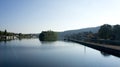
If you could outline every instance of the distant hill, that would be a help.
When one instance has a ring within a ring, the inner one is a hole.
[[[75,34],[85,32],[89,32],[90,31],[94,33],[97,33],[100,28],[100,26],[96,27],[92,27],[80,29],[74,30],[70,30],[62,32],[59,32],[58,35],[59,40],[60,39],[64,39],[64,36],[67,35]]]

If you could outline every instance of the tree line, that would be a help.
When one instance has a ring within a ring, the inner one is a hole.
[[[74,34],[69,35],[65,35],[65,39],[71,39],[84,40],[89,40],[93,39],[98,40],[118,40],[119,42],[120,38],[120,25],[113,25],[105,24],[101,26],[100,27],[100,28],[97,33],[94,33],[90,31],[86,32],[82,32]]]
[[[12,36],[16,33],[9,32],[8,33],[6,29],[5,31],[0,31],[0,36]]]
[[[120,25],[114,25],[114,26],[107,24],[105,24],[101,26],[99,32],[98,30],[98,35],[100,39],[114,40],[120,40]]]
[[[31,34],[27,34],[17,33],[9,32],[6,30],[4,31],[0,31],[0,40],[4,40],[8,37],[11,36],[11,38],[15,38],[13,37],[20,38],[32,38],[32,35]]]

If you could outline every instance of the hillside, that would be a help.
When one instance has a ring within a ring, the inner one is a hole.
[[[85,32],[89,32],[90,31],[94,33],[97,33],[100,28],[99,26],[97,27],[92,27],[80,29],[74,30],[70,30],[62,32],[59,32],[58,37],[60,39],[64,39],[64,36],[67,35],[75,34]]]

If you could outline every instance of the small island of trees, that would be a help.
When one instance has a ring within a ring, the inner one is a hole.
[[[57,34],[57,32],[49,31],[42,31],[39,36],[40,41],[56,41],[58,37]]]

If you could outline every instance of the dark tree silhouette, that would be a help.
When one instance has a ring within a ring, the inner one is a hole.
[[[101,39],[110,39],[112,34],[112,26],[107,24],[105,24],[102,26],[101,27],[98,33],[98,34]]]
[[[2,35],[2,31],[0,31],[0,37]]]
[[[7,36],[7,30],[5,30],[4,33],[5,36]]]
[[[19,33],[19,37],[23,36],[22,35],[22,33]]]
[[[113,39],[118,40],[120,40],[120,25],[115,25],[113,28]]]
[[[57,33],[52,31],[42,31],[44,32],[40,33],[39,38],[41,41],[53,41],[57,40]]]

